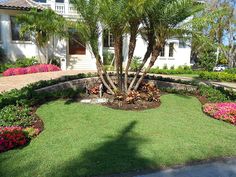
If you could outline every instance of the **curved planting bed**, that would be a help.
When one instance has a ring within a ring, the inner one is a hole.
[[[41,176],[52,176],[59,177],[63,176],[78,177],[104,175],[148,169],[158,169],[174,165],[190,163],[194,161],[227,156],[236,156],[236,134],[235,127],[223,122],[208,118],[202,111],[200,102],[194,97],[169,94],[161,96],[162,105],[157,109],[147,110],[139,112],[133,111],[124,111],[111,109],[100,105],[90,105],[60,100],[43,105],[37,110],[37,114],[42,118],[45,124],[45,129],[41,135],[32,141],[26,148],[13,150],[0,154],[0,177],[12,176],[16,177]]]
[[[202,102],[215,102],[234,101],[235,95],[231,93],[206,86],[200,86],[193,83],[184,83],[180,81],[172,81],[179,84],[173,84],[168,80],[167,88],[162,78],[149,77],[145,79],[153,79],[157,85],[162,82],[161,91],[166,93],[161,98],[161,106],[157,109],[144,110],[139,112],[131,111],[114,110],[101,105],[92,105],[82,104],[77,102],[88,88],[89,83],[93,89],[99,82],[98,78],[87,78],[95,75],[87,75],[82,74],[49,81],[42,81],[28,86],[20,90],[13,90],[0,95],[0,153],[29,143],[25,148],[11,150],[0,154],[0,177],[13,176],[82,176],[90,176],[126,172],[147,169],[157,169],[178,164],[185,164],[197,160],[230,156],[236,156],[236,134],[235,127],[224,122],[211,119],[202,111],[202,104],[193,95],[201,97]],[[212,116],[228,114],[232,117],[221,117],[217,119],[226,119],[232,122],[235,115],[235,103],[218,103],[214,104],[206,104],[203,109]],[[40,133],[43,123],[38,119],[37,115],[44,121],[45,130],[38,138],[33,138]],[[132,98],[137,98],[142,96],[135,93],[128,97],[128,102],[133,102]],[[147,100],[154,98],[152,94]],[[156,95],[159,100],[159,90]],[[61,98],[65,100],[54,101]],[[179,93],[177,95],[167,93]],[[181,88],[192,88],[187,90]],[[34,113],[38,107],[37,114]]]
[[[236,125],[236,102],[227,102],[223,103],[208,103],[203,106],[203,108],[204,112],[216,119],[225,121],[230,123]]]

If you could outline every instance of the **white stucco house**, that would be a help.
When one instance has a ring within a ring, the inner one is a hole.
[[[19,37],[19,31],[20,25],[16,23],[14,19],[16,15],[34,7],[41,9],[46,8],[50,8],[54,10],[65,17],[73,20],[78,18],[78,14],[68,0],[0,0],[0,44],[9,59],[14,60],[20,57],[38,57],[40,54],[35,44],[30,39],[28,35],[23,39]],[[61,59],[61,66],[63,70],[73,69],[82,70],[96,70],[96,62],[90,49],[89,44],[83,46],[70,40],[60,40],[54,39],[51,43],[54,50],[53,54]],[[184,65],[190,66],[191,46],[178,39],[169,39],[158,60],[156,61],[155,66],[159,66],[160,68],[166,65],[169,67],[176,67]],[[104,33],[99,38],[99,49],[101,55],[104,50],[114,51],[112,34]],[[133,56],[143,57],[146,51],[146,43],[139,35],[137,38],[137,45]],[[123,51],[124,61],[127,61],[128,45],[129,38],[127,35],[124,39],[124,49]]]

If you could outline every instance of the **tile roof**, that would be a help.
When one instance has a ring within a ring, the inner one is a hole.
[[[28,10],[32,8],[43,9],[43,7],[37,3],[32,0],[0,0],[0,9],[17,9]]]

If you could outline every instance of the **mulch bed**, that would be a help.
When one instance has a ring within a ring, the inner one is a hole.
[[[151,102],[143,100],[139,100],[134,104],[129,104],[125,102],[119,101],[110,102],[103,104],[101,105],[103,105],[110,108],[114,109],[132,111],[142,111],[142,110],[158,108],[161,104],[161,102]]]

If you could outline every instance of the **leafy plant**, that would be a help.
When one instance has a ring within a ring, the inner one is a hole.
[[[200,78],[206,80],[224,81],[232,82],[236,82],[236,74],[232,74],[227,72],[201,72],[199,75]]]
[[[13,105],[9,105],[0,110],[0,126],[21,126],[25,127],[31,125],[31,123],[34,119],[34,118],[30,113],[30,109],[27,107],[22,107]]]
[[[199,85],[199,91],[201,95],[206,97],[210,102],[223,102],[229,100],[228,96],[227,96],[224,94],[219,90],[213,88],[213,87],[201,85],[200,87]]]
[[[142,61],[141,63],[141,58],[139,57],[134,56],[130,66],[130,70],[133,71],[138,72],[136,71],[140,68]]]

